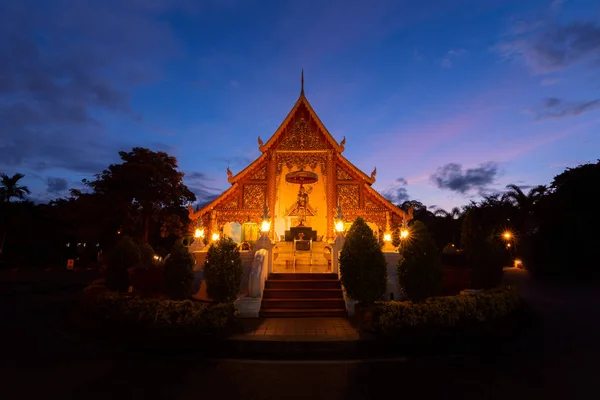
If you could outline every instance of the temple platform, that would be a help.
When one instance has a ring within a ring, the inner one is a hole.
[[[277,242],[274,252],[273,269],[271,270],[275,273],[332,273],[330,246],[327,242],[312,242],[312,256],[310,251],[297,251],[295,258],[295,268],[294,265],[294,242]]]

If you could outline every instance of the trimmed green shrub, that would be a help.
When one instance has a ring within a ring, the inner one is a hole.
[[[140,246],[141,260],[141,264],[142,266],[147,268],[156,265],[154,258],[155,253],[152,247],[147,243],[142,243]]]
[[[411,226],[411,232],[409,240],[404,241],[399,250],[401,255],[396,266],[398,274],[398,278],[400,286],[408,298],[413,301],[422,301],[439,293],[443,279],[442,270],[441,258],[438,250],[425,225],[419,221],[415,221]]]
[[[211,245],[208,250],[204,267],[204,274],[207,286],[207,293],[209,297],[219,302],[230,302],[236,299],[240,288],[243,272],[243,266],[238,245],[232,239],[227,237],[223,237]]]
[[[163,277],[165,294],[170,298],[174,300],[181,300],[189,297],[194,277],[193,266],[194,268],[194,261],[191,255],[181,241],[177,241],[174,245],[169,255],[164,264],[164,268]]]
[[[409,301],[403,302],[385,302],[377,303],[378,308],[376,322],[376,328],[382,333],[391,335],[402,334],[415,329],[428,329],[435,330],[458,327],[466,324],[493,321],[507,316],[518,309],[520,302],[520,297],[515,287],[506,287],[480,292],[475,294],[438,297],[428,299],[424,302],[417,303]]]
[[[339,260],[340,264],[341,282],[344,286],[349,297],[363,304],[369,304],[381,299],[386,289],[387,281],[387,265],[382,251],[377,239],[370,228],[363,219],[359,217],[353,223],[346,236]]]
[[[124,236],[115,246],[108,256],[107,263],[107,267],[105,273],[107,287],[112,290],[122,291],[126,291],[130,284],[129,280],[128,269],[139,266],[141,259],[141,254],[140,249],[136,243],[128,236]]]
[[[229,327],[235,316],[235,306],[231,303],[213,305],[198,303],[188,300],[179,301],[159,299],[140,299],[136,297],[126,297],[113,292],[107,292],[96,297],[94,301],[87,301],[85,309],[87,315],[114,328],[122,328],[128,330],[154,330],[159,331],[163,330],[181,332],[206,333],[218,333]]]

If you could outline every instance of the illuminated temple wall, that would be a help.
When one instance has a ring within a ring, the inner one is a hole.
[[[286,182],[285,175],[290,172],[298,170],[298,168],[291,169],[284,165],[277,181],[277,199],[275,204],[274,219],[275,223],[274,228],[275,234],[279,237],[292,226],[297,226],[298,221],[296,217],[286,217],[286,213],[296,204],[298,191],[299,191],[300,185]],[[307,217],[306,225],[317,231],[317,235],[326,235],[327,223],[326,191],[325,180],[321,167],[319,164],[313,172],[318,173],[319,181],[314,184],[304,186],[309,192],[309,205],[316,214],[312,217]]]

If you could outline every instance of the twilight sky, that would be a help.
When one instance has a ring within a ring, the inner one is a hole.
[[[292,107],[300,92],[300,70],[305,69],[305,94],[322,121],[337,140],[347,137],[345,156],[368,174],[376,165],[378,172],[374,188],[399,202],[408,198],[447,208],[501,190],[510,182],[525,186],[546,184],[566,167],[600,159],[600,3],[592,0],[418,0],[249,1],[239,0],[5,0],[0,3],[0,171],[10,174],[21,171],[37,202],[68,195],[68,190],[119,159],[117,152],[139,146],[165,151],[177,157],[187,183],[202,200],[227,189],[227,165],[235,174],[260,155],[256,139],[259,134],[266,143]]]

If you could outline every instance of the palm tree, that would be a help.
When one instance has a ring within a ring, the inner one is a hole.
[[[531,212],[536,202],[547,193],[548,189],[546,185],[539,185],[531,189],[528,194],[525,194],[520,187],[514,184],[509,184],[506,188],[510,190],[503,195],[503,199],[509,201],[527,215]]]
[[[439,207],[433,214],[437,217],[442,218],[441,223],[441,227],[445,243],[439,243],[444,247],[449,239],[452,244],[456,244],[460,235],[460,220],[463,215],[463,213],[459,207],[454,207],[449,212]]]
[[[513,205],[519,212],[519,226],[518,227],[521,232],[527,234],[533,229],[533,212],[537,203],[543,196],[547,194],[548,190],[547,186],[543,185],[539,185],[533,188],[526,194],[522,190],[520,187],[514,184],[507,185],[508,191],[503,195],[503,199]]]
[[[19,182],[25,175],[17,173],[10,177],[4,173],[0,173],[0,202],[8,209],[11,198],[17,198],[21,200],[27,195],[31,193],[28,187],[23,185],[20,185]],[[0,254],[2,254],[5,241],[8,230],[8,224],[5,223],[4,231],[0,245]],[[8,216],[10,216],[10,212],[8,212]]]

